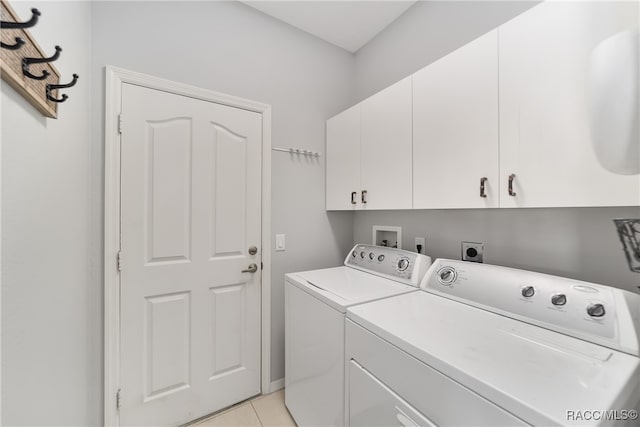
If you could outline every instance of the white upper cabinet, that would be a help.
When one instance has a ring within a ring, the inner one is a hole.
[[[496,29],[453,52],[413,75],[413,207],[417,209],[468,208],[499,207],[498,162],[499,158],[498,89],[498,37]]]
[[[360,117],[361,109],[359,104],[327,120],[326,136],[327,140],[326,149],[326,210],[352,210],[357,209],[361,190],[360,177],[360,146],[361,122]]]
[[[361,146],[361,178],[362,182],[361,195],[362,209],[412,209],[412,90],[411,77],[408,77],[365,100],[360,104],[362,109]]]
[[[539,4],[513,19],[328,121],[327,130],[327,209],[351,210],[374,209],[427,209],[525,207],[638,206],[640,202],[640,33],[638,21],[640,2],[570,2],[549,0]]]
[[[636,52],[627,55],[608,52],[619,36],[638,25],[638,2],[550,2],[539,4],[499,28],[500,166],[500,206],[511,207],[617,206],[640,204],[640,178],[628,160],[638,161],[637,61],[623,62]],[[627,89],[619,88],[621,77],[632,83]],[[512,196],[508,190],[508,179],[513,175]],[[604,108],[600,100],[608,100],[611,108]],[[619,171],[611,159],[621,159]],[[621,97],[618,101],[609,99],[617,94]],[[629,80],[629,66],[635,75]],[[618,58],[621,65],[612,65]]]

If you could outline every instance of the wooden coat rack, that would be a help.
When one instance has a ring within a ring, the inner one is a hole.
[[[2,26],[0,56],[0,68],[2,79],[19,93],[43,115],[50,118],[57,118],[57,112],[58,104],[69,99],[66,94],[58,95],[59,89],[73,87],[76,83],[79,77],[74,73],[72,81],[66,84],[60,84],[60,74],[52,63],[59,58],[62,50],[59,46],[55,46],[55,53],[48,57],[27,29],[33,27],[39,19],[40,13],[37,9],[31,9],[32,15],[28,21],[18,23],[18,16],[6,0],[0,0]]]

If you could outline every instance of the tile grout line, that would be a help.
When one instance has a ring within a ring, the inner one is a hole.
[[[257,410],[253,404],[253,399],[249,402],[261,426],[264,427],[264,425],[260,417],[260,415]]]

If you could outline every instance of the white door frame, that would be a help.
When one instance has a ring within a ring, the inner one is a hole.
[[[118,269],[117,253],[120,249],[121,226],[120,221],[120,148],[119,115],[121,111],[122,85],[126,83],[256,112],[262,114],[262,229],[261,244],[263,267],[261,285],[261,383],[262,394],[269,392],[271,387],[270,370],[271,330],[271,246],[270,242],[271,224],[271,105],[248,100],[107,65],[106,71],[105,114],[105,187],[104,270],[104,426],[119,426],[119,419],[116,398],[120,385],[120,275]],[[120,125],[126,128],[126,122]]]

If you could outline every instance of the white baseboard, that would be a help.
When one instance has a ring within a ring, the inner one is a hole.
[[[270,393],[283,389],[285,385],[285,378],[282,378],[271,382],[269,388],[268,393]]]

